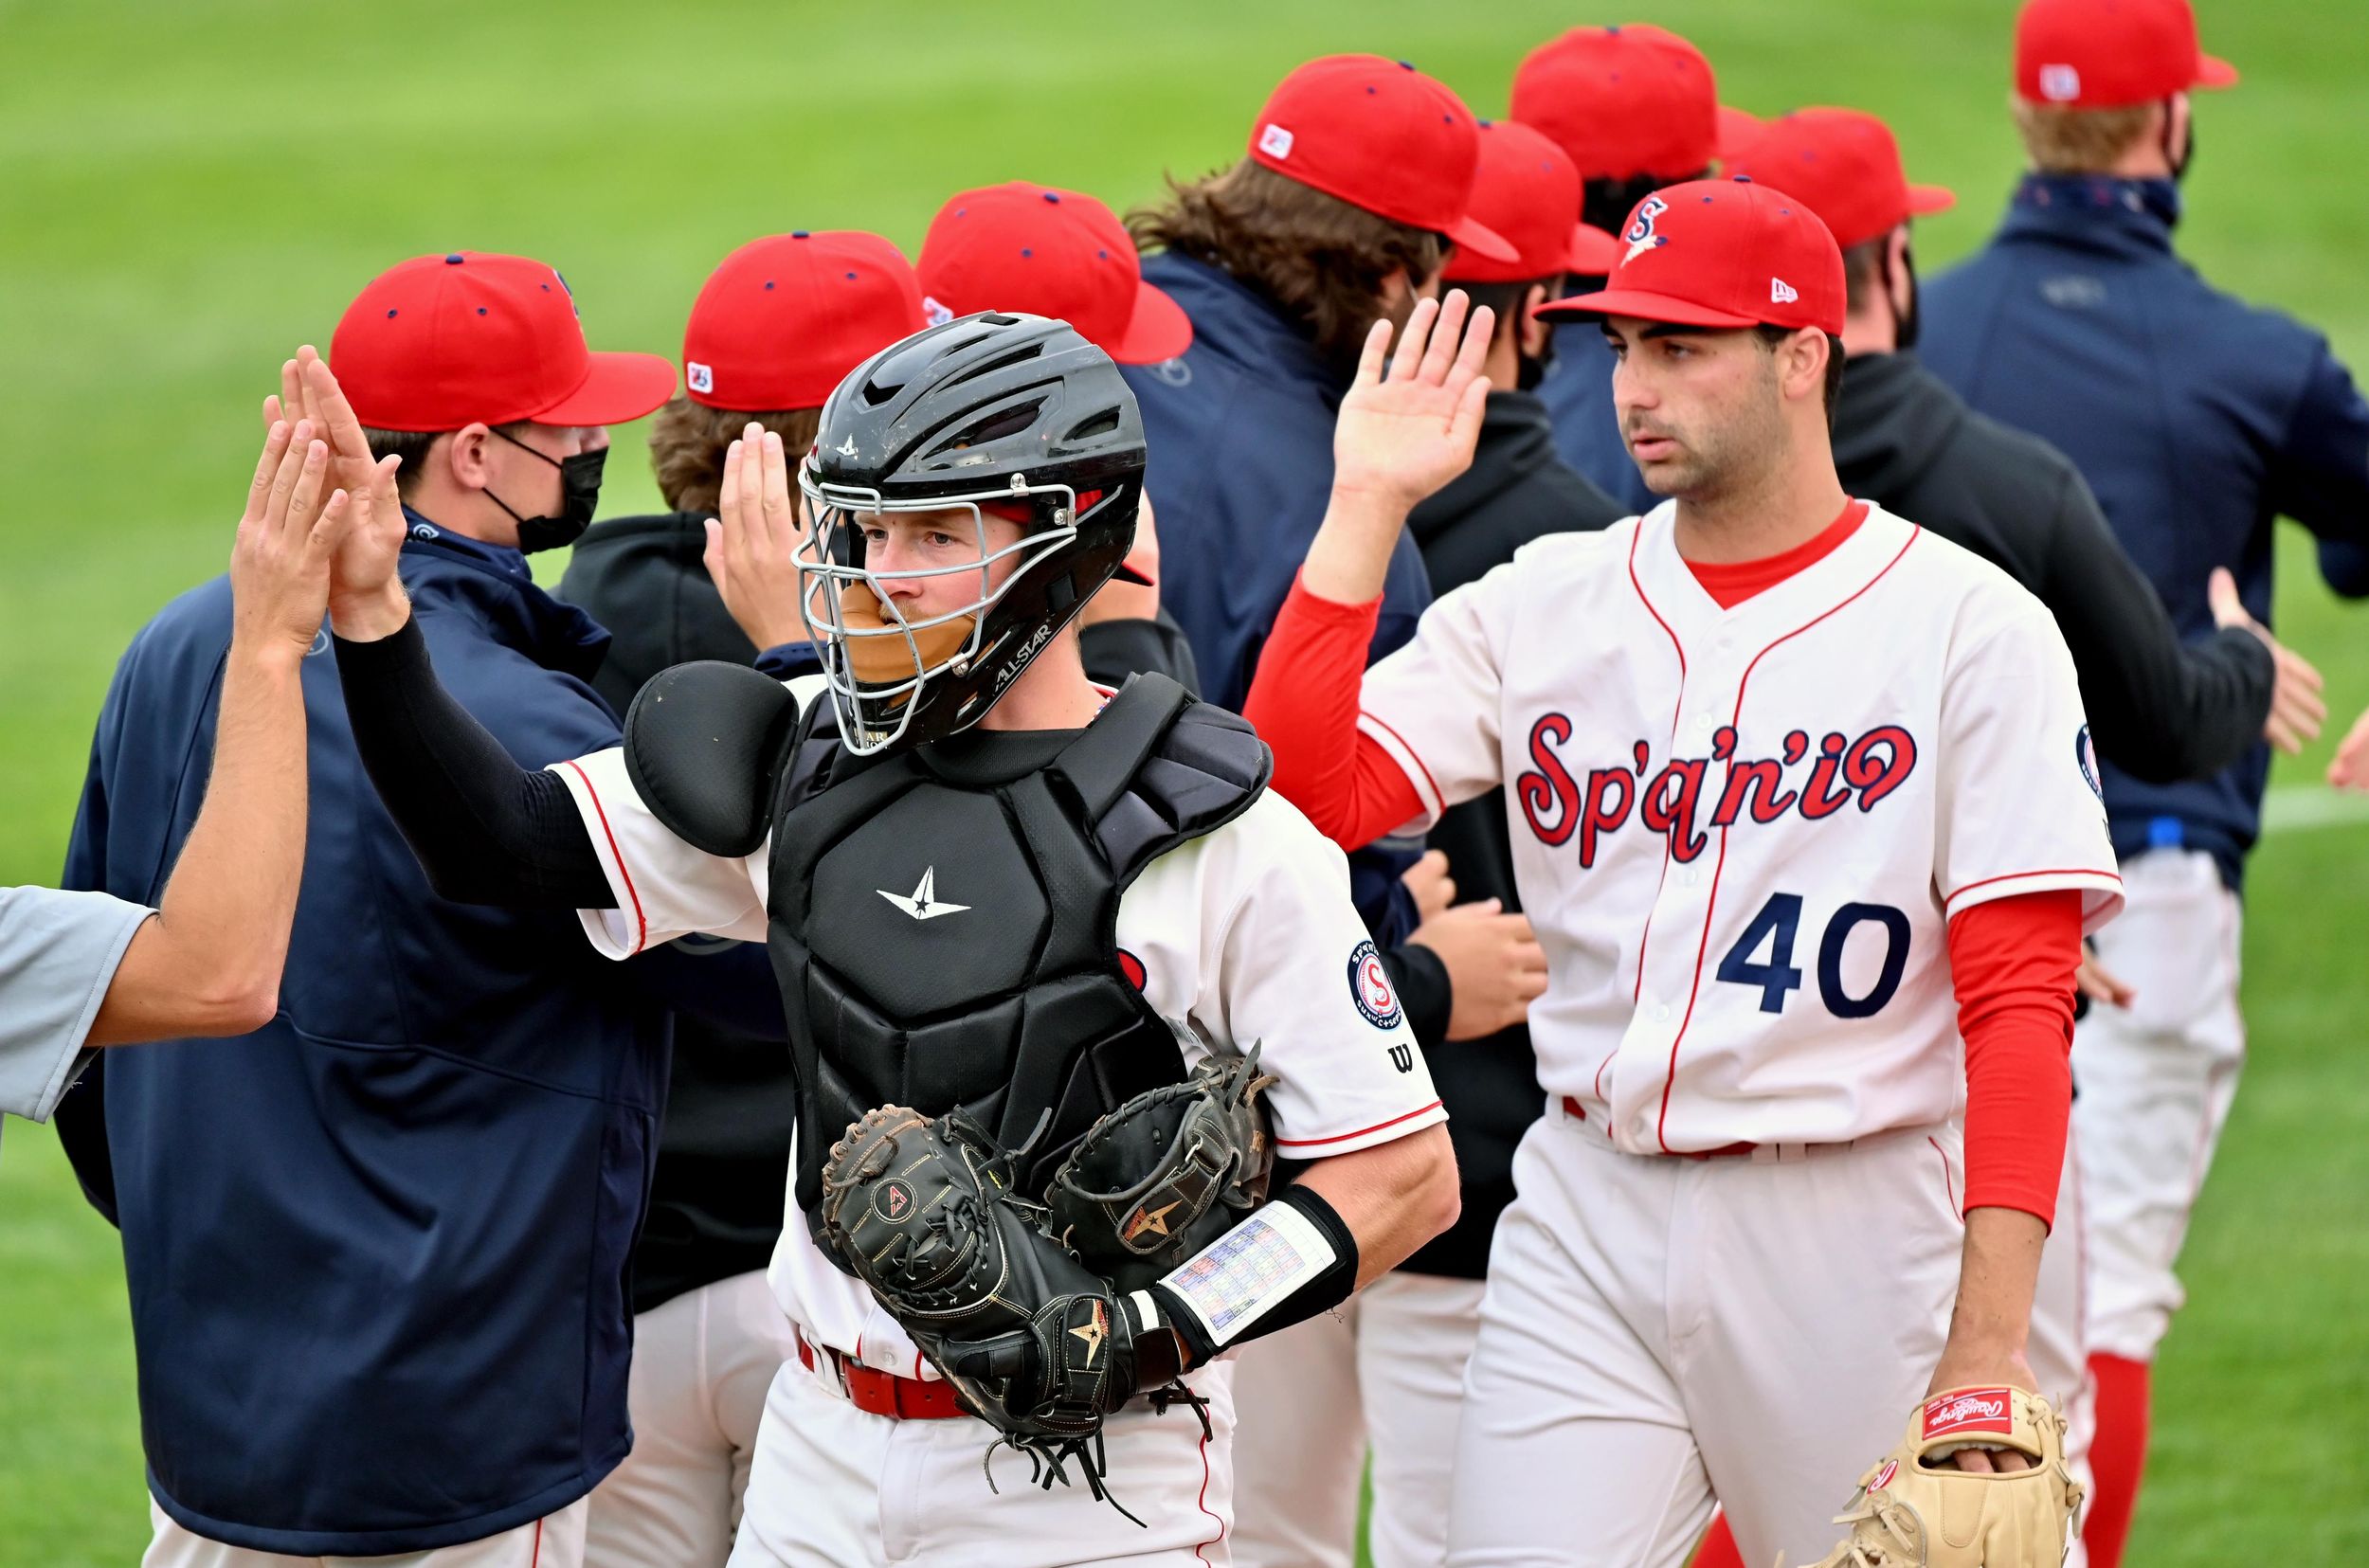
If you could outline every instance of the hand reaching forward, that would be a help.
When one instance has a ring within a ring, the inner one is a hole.
[[[2272,705],[2265,725],[2265,737],[2280,750],[2296,755],[2319,734],[2327,711],[2322,694],[2323,677],[2310,663],[2277,640],[2242,604],[2233,575],[2227,568],[2215,568],[2208,580],[2208,600],[2216,627],[2239,627],[2257,637],[2272,654],[2275,670]]]
[[[1456,289],[1441,303],[1419,299],[1383,370],[1389,323],[1377,321],[1367,337],[1354,381],[1338,412],[1334,442],[1334,492],[1361,496],[1403,514],[1462,472],[1471,461],[1489,386],[1480,373],[1493,330],[1493,313],[1485,307],[1467,315],[1468,297]]]
[[[781,437],[752,421],[727,451],[720,481],[717,517],[707,520],[703,562],[733,621],[759,650],[810,640],[799,609],[800,575],[795,562],[804,539],[799,504],[791,495],[788,462]]]
[[[396,482],[399,459],[391,455],[382,461],[372,459],[364,428],[331,370],[313,347],[308,344],[281,367],[281,393],[264,400],[265,424],[284,419],[304,419],[327,443],[330,478],[350,495],[354,515],[333,563],[328,606],[338,636],[371,641],[398,630],[408,616],[408,605],[395,570],[406,529]]]
[[[1444,303],[1418,300],[1384,371],[1389,323],[1378,321],[1368,334],[1356,376],[1336,418],[1333,487],[1326,516],[1308,555],[1302,581],[1311,593],[1341,604],[1362,604],[1380,596],[1391,553],[1410,510],[1468,467],[1472,458],[1490,385],[1480,372],[1494,327],[1493,312],[1486,307],[1467,314],[1468,298],[1460,290],[1451,292]]]
[[[233,645],[293,667],[312,646],[319,633],[329,587],[331,561],[350,528],[353,513],[348,492],[327,485],[328,447],[315,439],[312,422],[299,420],[293,429],[282,420],[271,424],[236,536],[229,571],[233,596]]]

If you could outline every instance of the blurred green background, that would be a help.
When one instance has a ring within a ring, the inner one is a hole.
[[[1415,61],[1495,115],[1521,53],[1566,25],[1630,18],[1523,0],[1473,5],[1216,0],[1176,7],[649,4],[497,7],[400,0],[359,6],[0,3],[0,882],[55,878],[103,685],[128,637],[166,598],[221,568],[256,451],[258,403],[298,342],[321,343],[361,282],[403,256],[460,247],[528,252],[566,270],[594,346],[675,351],[688,304],[710,266],[743,239],[796,227],[874,227],[913,250],[939,199],[965,185],[1023,177],[1094,190],[1122,207],[1236,155],[1265,89],[1310,54],[1364,49]],[[2369,818],[2317,784],[2334,739],[2369,700],[2369,640],[2324,591],[2294,536],[2284,541],[2279,627],[2327,672],[2332,736],[2276,772],[2271,824],[2250,884],[2246,989],[2254,1058],[2187,1252],[2191,1301],[2162,1353],[2155,1459],[2130,1551],[2133,1565],[2369,1560],[2369,1106],[2360,1042],[2369,978],[2358,957],[2369,913]],[[2205,44],[2241,66],[2243,85],[2204,99],[2181,250],[2221,284],[2314,321],[2354,364],[2369,364],[2369,219],[2358,173],[2369,126],[2369,28],[2358,0],[2202,0]],[[14,1125],[0,1155],[0,1565],[132,1564],[147,1539],[128,1324],[114,1234],[82,1204],[46,1129]],[[1892,120],[1915,178],[1955,186],[1961,207],[1922,225],[1919,252],[1928,272],[1978,244],[1995,221],[2018,165],[2005,109],[2012,0],[1669,0],[1647,12],[1707,49],[1728,101],[1763,114],[1804,103],[1855,104]],[[638,428],[618,431],[606,512],[653,503]]]

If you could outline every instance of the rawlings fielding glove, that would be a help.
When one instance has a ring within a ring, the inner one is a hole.
[[[1103,1420],[1138,1392],[1174,1380],[1180,1354],[1175,1337],[1164,1328],[1140,1337],[1114,1289],[1045,1234],[1042,1209],[1007,1190],[1004,1158],[983,1128],[958,1113],[931,1120],[905,1108],[886,1107],[868,1113],[833,1147],[823,1173],[823,1222],[832,1246],[957,1392],[965,1408],[998,1429],[1000,1440],[1029,1453],[1044,1485],[1066,1478],[1062,1461],[1076,1457],[1096,1498],[1105,1500],[1098,1442]]]
[[[1257,1046],[1242,1056],[1204,1057],[1186,1080],[1141,1093],[1095,1122],[1056,1172],[1045,1196],[1052,1234],[1085,1263],[1111,1279],[1119,1294],[1145,1288],[1229,1230],[1267,1199],[1275,1149],[1257,1096],[1275,1080],[1257,1072]]]
[[[1816,1568],[2056,1568],[2064,1561],[2083,1494],[2065,1466],[2061,1448],[2066,1422],[2039,1397],[2009,1387],[1957,1388],[1929,1397],[1910,1415],[1904,1442],[1865,1474],[1853,1506],[1835,1520],[1851,1531]],[[2015,1450],[2031,1460],[2029,1469],[1980,1473],[1960,1470],[1946,1457],[1970,1446]]]

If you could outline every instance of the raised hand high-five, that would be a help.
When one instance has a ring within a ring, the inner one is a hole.
[[[331,370],[313,346],[304,346],[281,367],[281,392],[263,401],[265,424],[285,419],[304,419],[327,444],[330,477],[352,496],[355,514],[333,564],[328,607],[337,635],[354,640],[376,640],[401,628],[410,610],[395,570],[406,529],[397,484],[398,457],[373,460],[363,426]]]
[[[800,500],[791,494],[790,463],[780,436],[752,421],[725,454],[716,517],[707,520],[703,562],[733,621],[759,650],[809,640],[798,604],[801,586],[795,560],[804,542]]]
[[[353,509],[348,492],[327,486],[329,452],[308,419],[294,425],[276,420],[270,424],[235,541],[229,569],[233,597],[233,646],[291,668],[311,647],[319,632],[329,588],[331,561],[351,528]]]
[[[1493,313],[1485,307],[1469,313],[1467,297],[1458,289],[1440,301],[1418,301],[1384,369],[1390,323],[1379,320],[1369,333],[1352,387],[1342,402],[1335,425],[1333,489],[1324,523],[1310,551],[1302,578],[1311,591],[1338,603],[1364,603],[1381,594],[1391,550],[1411,509],[1463,471],[1471,461],[1490,385],[1480,371],[1494,327]]]

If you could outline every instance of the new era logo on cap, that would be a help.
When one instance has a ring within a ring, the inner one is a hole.
[[[1799,292],[1781,279],[1771,278],[1770,298],[1772,303],[1781,304],[1799,301]]]
[[[1261,130],[1257,145],[1260,152],[1278,160],[1288,159],[1293,143],[1293,133],[1280,125],[1268,123]]]
[[[714,376],[712,367],[695,360],[686,363],[686,377],[689,390],[697,393],[708,393],[714,391]]]
[[[2049,63],[2041,66],[2038,78],[2043,99],[2053,102],[2071,102],[2078,99],[2081,93],[2080,73],[2074,65],[2062,63]]]

